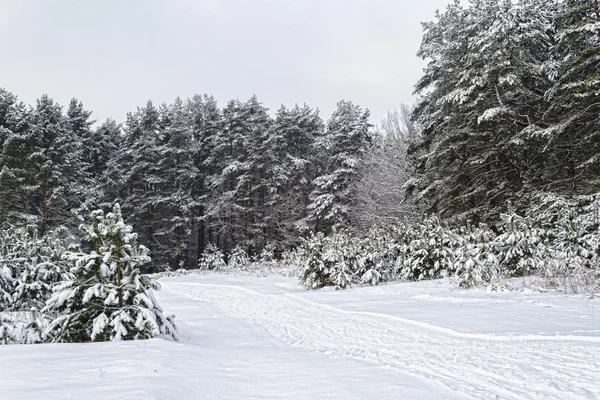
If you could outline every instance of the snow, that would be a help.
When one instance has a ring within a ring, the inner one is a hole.
[[[110,343],[75,344],[13,345],[0,347],[0,391],[2,398],[19,399],[265,399],[353,399],[376,398],[428,399],[594,399],[600,397],[600,319],[597,300],[551,293],[515,292],[490,292],[458,289],[448,280],[394,284],[337,291],[329,288],[316,291],[301,290],[295,279],[276,277],[257,277],[213,274],[163,278],[156,297],[167,314],[176,313],[181,339],[179,343],[164,339]]]

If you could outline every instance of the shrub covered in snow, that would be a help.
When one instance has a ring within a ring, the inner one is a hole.
[[[317,234],[313,234],[307,239],[305,239],[302,245],[302,259],[300,267],[300,281],[303,286],[310,289],[315,289],[333,284],[330,275],[331,266],[325,255],[329,245],[330,239],[325,237],[321,232]]]
[[[498,259],[494,251],[493,233],[485,227],[475,227],[467,226],[461,228],[457,236],[457,245],[454,251],[455,264],[454,265],[455,275],[460,286],[464,288],[489,285],[498,280],[500,276],[500,269]]]
[[[552,239],[548,257],[540,268],[541,284],[559,289],[566,292],[576,293],[585,292],[596,292],[600,290],[600,263],[599,248],[600,234],[598,212],[600,201],[596,200],[578,210],[575,208],[567,209],[557,221],[551,231]]]
[[[140,274],[139,267],[150,261],[147,248],[136,243],[137,235],[132,232],[132,227],[124,224],[119,205],[115,205],[112,212],[105,216],[101,210],[95,211],[91,214],[92,224],[82,228],[83,233],[93,244],[93,249],[89,253],[73,247],[66,256],[73,264],[73,278],[65,281],[55,287],[53,295],[46,304],[45,312],[59,315],[50,323],[46,333],[53,342],[111,341],[133,339],[144,339],[163,334],[178,338],[172,316],[164,316],[153,294],[153,289],[158,289],[159,285],[146,276]]]
[[[71,278],[69,263],[64,259],[62,243],[53,232],[47,232],[44,237],[40,237],[35,227],[29,227],[25,229],[11,229],[0,232],[0,310],[18,312],[19,318],[18,322],[21,334],[16,339],[13,334],[13,340],[25,343],[37,343],[43,341],[42,333],[51,317],[42,312],[46,302],[51,296],[53,287],[60,281]]]
[[[236,246],[232,251],[229,257],[228,265],[230,269],[237,270],[247,270],[251,262],[251,258],[247,254],[240,246]]]
[[[434,216],[412,226],[399,225],[382,229],[372,229],[362,237],[355,237],[344,231],[335,232],[329,236],[318,234],[310,236],[299,249],[300,283],[307,288],[312,289],[328,286],[344,288],[354,284],[367,284],[374,285],[392,280],[419,280],[453,276],[461,287],[487,286],[492,289],[500,287],[502,278],[529,274],[536,275],[544,285],[568,292],[600,291],[600,196],[576,200],[557,199],[538,210],[532,210],[531,216],[522,217],[513,213],[503,216],[505,222],[497,228],[498,234],[485,226],[450,226]]]
[[[62,243],[52,232],[48,232],[43,238],[39,237],[37,230],[33,226],[26,229],[13,229],[0,232],[0,305],[2,309],[16,311],[39,312],[45,305],[52,292],[53,285],[62,280],[67,279],[70,275],[68,263],[64,260]]]
[[[205,270],[221,271],[227,268],[227,264],[225,261],[225,256],[218,247],[212,244],[209,244],[201,256],[199,260],[199,268]]]
[[[398,273],[397,262],[405,250],[405,241],[404,226],[401,226],[402,230],[397,227],[389,230],[375,229],[371,229],[366,236],[360,242],[360,247],[358,265],[356,275],[359,283],[364,284],[375,285],[384,282],[397,279]]]
[[[0,313],[0,344],[7,344],[16,340],[13,334],[14,327],[14,323],[12,319],[7,316]]]
[[[548,242],[549,236],[545,229],[538,227],[530,217],[523,218],[514,213],[503,215],[505,224],[503,233],[498,236],[495,240],[495,246],[499,261],[506,273],[512,276],[520,276],[537,271],[550,256]]]
[[[446,225],[442,223],[438,217],[432,217],[425,220],[415,228],[415,232],[410,235],[415,237],[408,244],[407,252],[409,256],[404,258],[400,278],[407,280],[416,280],[433,279],[447,276],[453,272],[454,266],[454,255],[452,245],[456,239],[453,231]]]

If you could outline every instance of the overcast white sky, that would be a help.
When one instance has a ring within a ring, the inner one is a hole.
[[[172,101],[177,96],[188,97],[196,93],[211,93],[222,105],[231,98],[248,99],[254,92],[269,109],[275,110],[282,104],[306,103],[321,110],[322,117],[328,118],[339,99],[351,100],[372,111],[372,122],[378,122],[388,110],[396,107],[402,102],[412,102],[413,85],[419,77],[424,63],[415,56],[422,36],[420,22],[433,19],[435,9],[444,9],[449,0],[85,0],[0,0],[0,86],[16,94],[28,104],[45,92],[65,106],[72,97],[78,97],[100,122],[109,116],[123,122],[126,114],[150,99],[156,103]]]

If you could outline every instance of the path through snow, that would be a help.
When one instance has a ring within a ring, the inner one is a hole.
[[[374,312],[348,311],[334,306],[321,304],[293,293],[266,294],[231,284],[219,284],[164,281],[163,290],[198,301],[207,302],[222,310],[226,316],[245,321],[263,328],[271,335],[287,345],[313,350],[329,356],[364,360],[404,372],[409,372],[446,385],[455,392],[481,399],[600,399],[600,337],[594,336],[495,335],[462,333],[433,325]]]

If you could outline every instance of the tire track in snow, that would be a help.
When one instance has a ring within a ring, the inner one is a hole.
[[[328,353],[332,355],[366,360],[416,374],[442,383],[453,389],[480,399],[600,399],[600,343],[597,337],[561,337],[528,335],[521,337],[469,334],[406,319],[374,313],[347,311],[290,295],[272,295],[262,294],[237,286],[171,282],[160,282],[164,290],[192,299],[211,303],[230,316],[248,321],[265,329],[270,335],[287,344]]]

